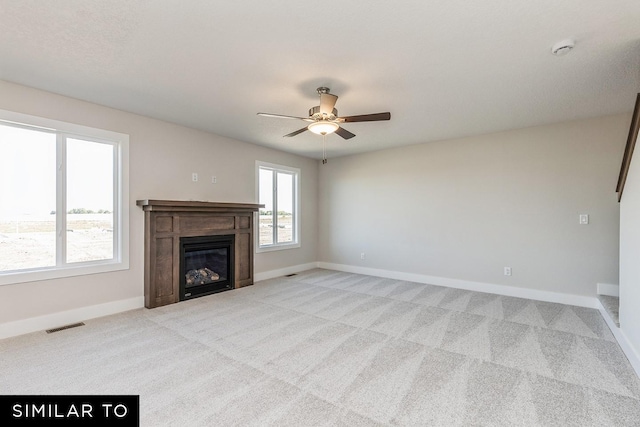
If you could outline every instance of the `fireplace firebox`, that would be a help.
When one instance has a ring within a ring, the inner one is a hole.
[[[234,288],[233,268],[234,264],[234,235],[213,235],[215,236],[180,237],[180,301],[224,291]]]

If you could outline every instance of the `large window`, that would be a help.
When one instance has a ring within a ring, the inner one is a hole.
[[[0,110],[0,284],[13,283],[128,268],[128,222],[123,203],[126,199],[126,158],[128,151],[128,136],[112,132],[14,113]]]
[[[298,169],[261,162],[257,162],[257,174],[259,203],[266,206],[259,211],[258,232],[258,251],[299,247],[299,211],[298,207],[299,193],[299,179],[300,173]]]

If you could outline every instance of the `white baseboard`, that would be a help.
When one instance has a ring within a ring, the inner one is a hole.
[[[640,378],[640,356],[627,337],[623,330],[616,325],[611,318],[600,301],[598,299],[598,308],[602,316],[605,320],[609,328],[635,371],[637,376]]]
[[[578,306],[592,308],[598,308],[599,301],[594,297],[590,297],[524,288],[480,282],[475,282],[457,279],[386,270],[355,266],[322,262],[318,262],[318,267],[327,269],[374,276],[421,283],[502,295]]]
[[[619,285],[615,284],[599,283],[597,283],[597,294],[600,295],[610,296],[615,297],[619,297]]]
[[[302,264],[264,272],[254,274],[254,282],[266,280],[291,274],[297,273],[319,267],[317,262],[311,262],[313,263]]]
[[[74,309],[31,318],[24,319],[0,324],[0,339],[2,339],[43,330],[54,328],[95,318],[100,317],[144,307],[144,296],[106,303]]]

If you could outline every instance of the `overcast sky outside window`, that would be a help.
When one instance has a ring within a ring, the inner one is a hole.
[[[20,128],[0,124],[0,217],[7,219],[25,216],[46,216],[56,209],[56,134]],[[112,185],[113,167],[113,149],[112,145],[89,142],[67,138],[67,209],[82,208],[97,211],[101,209],[113,211],[113,189]]]

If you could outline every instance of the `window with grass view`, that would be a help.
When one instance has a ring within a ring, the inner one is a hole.
[[[298,211],[297,207],[299,171],[298,169],[258,162],[258,171],[259,203],[266,206],[259,211],[259,245],[259,249],[279,248],[299,246],[298,233]]]
[[[57,128],[43,127],[35,117],[33,123],[4,120],[0,116],[0,274],[69,269],[75,266],[87,266],[121,262],[120,188],[121,177],[120,142],[84,134],[75,134]]]

